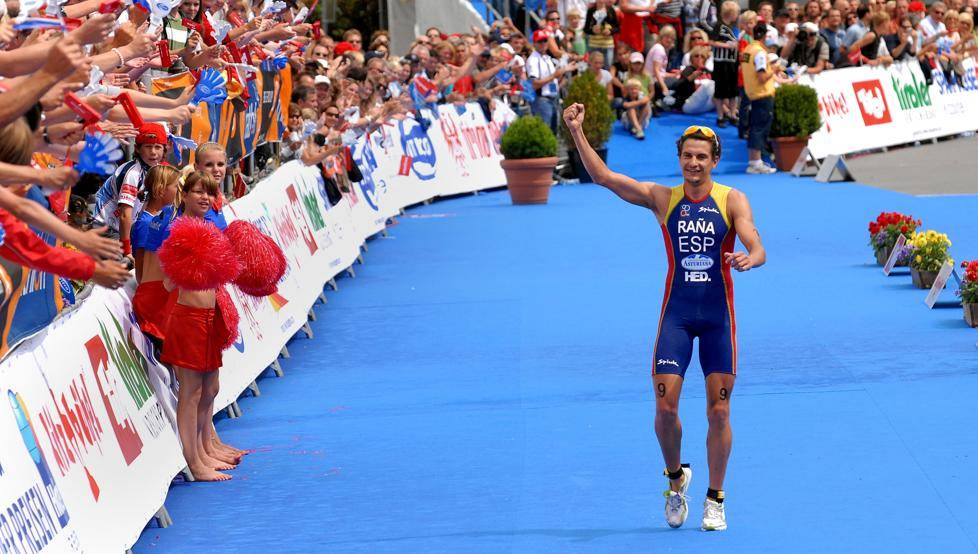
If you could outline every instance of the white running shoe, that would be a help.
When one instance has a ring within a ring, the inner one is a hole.
[[[704,531],[720,531],[728,529],[725,519],[725,514],[724,505],[709,498],[704,501],[704,511],[701,529]]]
[[[688,514],[688,501],[687,492],[691,482],[692,476],[691,468],[687,467],[682,467],[684,478],[679,493],[668,489],[663,493],[666,499],[665,508],[665,514],[668,525],[673,528],[677,528],[683,525],[687,518]]]
[[[767,165],[762,162],[762,163],[756,165],[748,164],[746,171],[747,174],[772,174],[777,172],[777,169],[773,167]]]

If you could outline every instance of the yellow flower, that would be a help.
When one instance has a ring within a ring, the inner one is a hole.
[[[917,263],[923,262],[922,261],[922,257],[921,255],[917,255],[915,259]]]

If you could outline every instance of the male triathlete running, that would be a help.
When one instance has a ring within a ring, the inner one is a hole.
[[[736,374],[736,329],[730,268],[745,271],[764,264],[766,257],[746,196],[741,192],[711,181],[711,172],[717,165],[721,152],[719,140],[714,131],[702,126],[690,126],[676,142],[684,183],[673,188],[649,182],[640,182],[608,169],[589,144],[581,129],[585,112],[583,104],[573,104],[565,110],[563,116],[586,168],[596,183],[603,185],[627,202],[648,208],[655,214],[662,228],[668,261],[668,271],[652,366],[653,381],[656,404],[655,429],[665,461],[669,487],[665,494],[667,523],[673,528],[682,526],[688,514],[687,493],[693,475],[689,465],[681,463],[681,425],[678,415],[678,405],[685,372],[691,359],[694,338],[699,337],[699,357],[706,381],[709,428],[707,440],[709,481],[702,522],[702,530],[723,530],[727,528],[723,503],[723,484],[732,441],[729,419],[729,405]],[[739,237],[749,253],[733,251],[735,237]]]

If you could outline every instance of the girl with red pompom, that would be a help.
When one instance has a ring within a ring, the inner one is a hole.
[[[228,226],[221,209],[226,204],[226,200],[220,190],[226,178],[228,166],[228,159],[226,151],[220,144],[213,142],[206,142],[199,145],[195,152],[193,169],[210,175],[218,185],[218,193],[212,200],[212,207],[203,218],[212,223],[223,232]],[[216,430],[211,422],[211,441],[207,446],[214,448],[213,456],[230,463],[238,463],[247,452],[224,443],[219,437]]]
[[[169,289],[178,291],[178,298],[170,313],[166,326],[161,361],[172,365],[180,383],[177,411],[177,425],[186,461],[195,479],[202,481],[222,481],[232,478],[216,469],[230,469],[234,466],[221,461],[209,454],[214,452],[212,434],[213,403],[219,389],[218,370],[222,364],[222,352],[233,343],[237,335],[238,314],[223,286],[238,277],[242,268],[226,237],[213,225],[203,220],[218,192],[218,185],[208,173],[195,172],[187,176],[182,188],[182,215],[170,227],[170,232],[159,251],[159,257]]]

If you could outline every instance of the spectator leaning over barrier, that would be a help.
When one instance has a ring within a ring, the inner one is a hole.
[[[728,121],[737,125],[738,71],[737,61],[738,41],[738,35],[736,28],[739,15],[739,5],[735,2],[728,0],[721,5],[721,19],[711,36],[711,45],[713,49],[713,60],[714,64],[713,77],[715,84],[714,99],[717,115],[717,126],[722,128],[727,126]]]
[[[839,64],[840,57],[842,56],[845,43],[845,32],[842,27],[842,16],[840,10],[836,8],[831,8],[828,12],[824,20],[825,24],[820,33],[823,39],[828,46],[829,50],[829,64],[834,67]]]
[[[871,30],[864,35],[860,49],[861,63],[872,66],[882,64],[889,64],[893,63],[893,58],[887,48],[884,36],[889,27],[889,16],[884,12],[877,12],[871,16],[870,21]]]
[[[540,117],[556,133],[558,129],[558,124],[560,111],[559,80],[570,68],[571,66],[557,67],[554,61],[547,52],[550,35],[546,31],[538,30],[533,34],[534,44],[534,51],[526,61],[526,73],[536,91],[536,98],[531,107],[533,115]]]
[[[903,61],[915,59],[917,52],[917,32],[913,27],[912,23],[909,17],[905,16],[898,23],[895,33],[884,36],[885,44],[892,57],[895,61]]]
[[[846,51],[846,55],[848,55],[861,47],[861,45],[856,45],[869,30],[869,25],[870,9],[865,5],[860,5],[855,11],[856,21],[847,28],[845,41]]]
[[[746,173],[761,174],[776,173],[776,169],[765,164],[761,158],[762,151],[767,148],[768,137],[773,119],[775,85],[774,74],[769,64],[768,53],[761,42],[767,33],[766,24],[758,23],[754,30],[754,41],[745,49],[741,65],[746,93],[751,102],[748,132],[748,143],[749,161]]]
[[[620,31],[615,9],[608,0],[596,0],[592,6],[588,8],[585,18],[584,31],[587,38],[589,51],[601,51],[605,57],[605,69],[609,69],[609,65],[612,61],[615,44],[614,36]]]
[[[789,34],[788,41],[782,51],[781,56],[786,59],[788,63],[803,67],[811,74],[817,74],[827,69],[830,56],[828,44],[819,33],[818,25],[811,22],[805,22],[800,27],[797,32]]]

